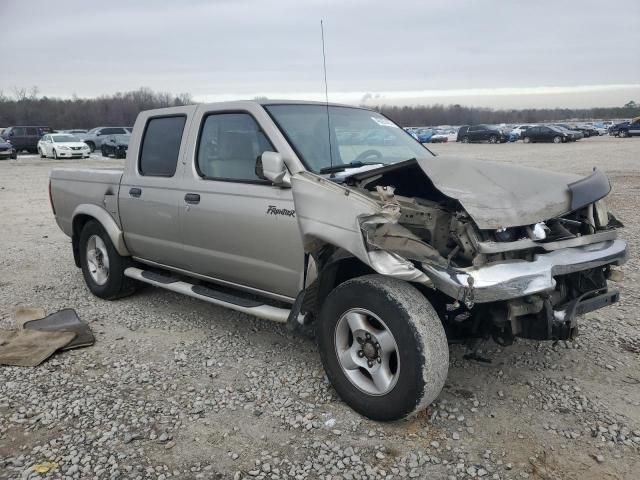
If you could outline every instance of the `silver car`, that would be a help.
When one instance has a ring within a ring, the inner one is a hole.
[[[439,395],[448,374],[448,339],[493,337],[500,345],[509,345],[517,337],[541,340],[570,340],[577,334],[580,315],[617,302],[620,293],[610,284],[623,278],[617,267],[626,261],[627,245],[616,236],[621,225],[603,201],[612,187],[600,169],[585,177],[550,172],[508,164],[434,155],[408,133],[378,112],[353,107],[307,102],[264,101],[194,105],[143,112],[137,117],[123,169],[53,169],[50,188],[56,222],[71,239],[72,252],[90,291],[101,298],[113,299],[132,294],[139,283],[146,283],[255,316],[281,322],[316,335],[324,369],[339,395],[357,411],[375,420],[395,420],[422,410]]]
[[[131,127],[97,127],[90,130],[85,134],[79,137],[89,146],[91,152],[101,148],[103,139],[108,135],[125,135],[131,132]]]

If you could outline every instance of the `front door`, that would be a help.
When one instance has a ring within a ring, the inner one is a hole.
[[[194,153],[185,167],[182,203],[183,207],[182,225],[185,255],[191,271],[226,282],[291,298],[299,292],[302,276],[304,254],[291,189],[274,186],[255,175],[256,160],[265,151],[275,151],[273,144],[266,136],[254,115],[247,111],[219,112],[202,110],[196,118],[200,125]]]

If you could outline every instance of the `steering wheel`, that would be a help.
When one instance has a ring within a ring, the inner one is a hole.
[[[379,151],[374,149],[370,149],[362,152],[355,158],[353,162],[360,162],[368,158],[375,159],[379,159],[383,157],[382,153]]]

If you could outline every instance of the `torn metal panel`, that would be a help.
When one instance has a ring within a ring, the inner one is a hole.
[[[409,261],[399,254],[392,251],[395,246],[402,247],[403,241],[397,237],[403,232],[412,238],[407,238],[407,242],[413,242],[418,249],[418,243],[425,255],[417,255],[424,260],[435,251],[421,241],[407,230],[395,223],[399,217],[399,210],[391,203],[380,203],[350,188],[342,186],[317,175],[306,172],[302,172],[292,177],[292,184],[296,214],[303,236],[305,251],[310,252],[316,251],[325,243],[339,247],[349,252],[380,274],[431,285],[429,278]],[[376,235],[380,225],[394,225],[383,231],[397,233],[395,238]],[[374,242],[366,246],[364,237],[368,232],[373,234]],[[403,248],[406,253],[412,252],[406,243]],[[375,241],[379,242],[381,250],[376,249]]]
[[[514,260],[499,262],[480,267],[458,268],[444,268],[423,262],[422,267],[438,289],[458,300],[466,301],[470,299],[476,303],[490,302],[517,298],[554,289],[556,284],[554,276],[564,275],[609,264],[622,265],[627,259],[627,247],[625,241],[613,240],[536,255],[532,261]]]
[[[425,190],[429,180],[439,192],[450,198],[458,201],[475,222],[480,229],[496,229],[508,227],[530,225],[563,215],[574,210],[575,204],[583,206],[600,199],[610,191],[607,176],[597,170],[590,176],[584,179],[577,175],[558,173],[512,164],[468,159],[451,156],[441,155],[402,162],[358,173],[349,177],[354,181],[364,184],[376,181],[385,176],[418,165],[426,175]]]

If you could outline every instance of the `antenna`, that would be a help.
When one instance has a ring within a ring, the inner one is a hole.
[[[329,147],[330,162],[330,166],[333,166],[332,150],[331,137],[330,118],[329,109],[328,90],[327,79],[326,60],[325,45],[324,35],[323,20],[320,20],[321,32],[322,49],[323,59],[324,83],[325,89],[325,100],[327,120],[327,127]]]

